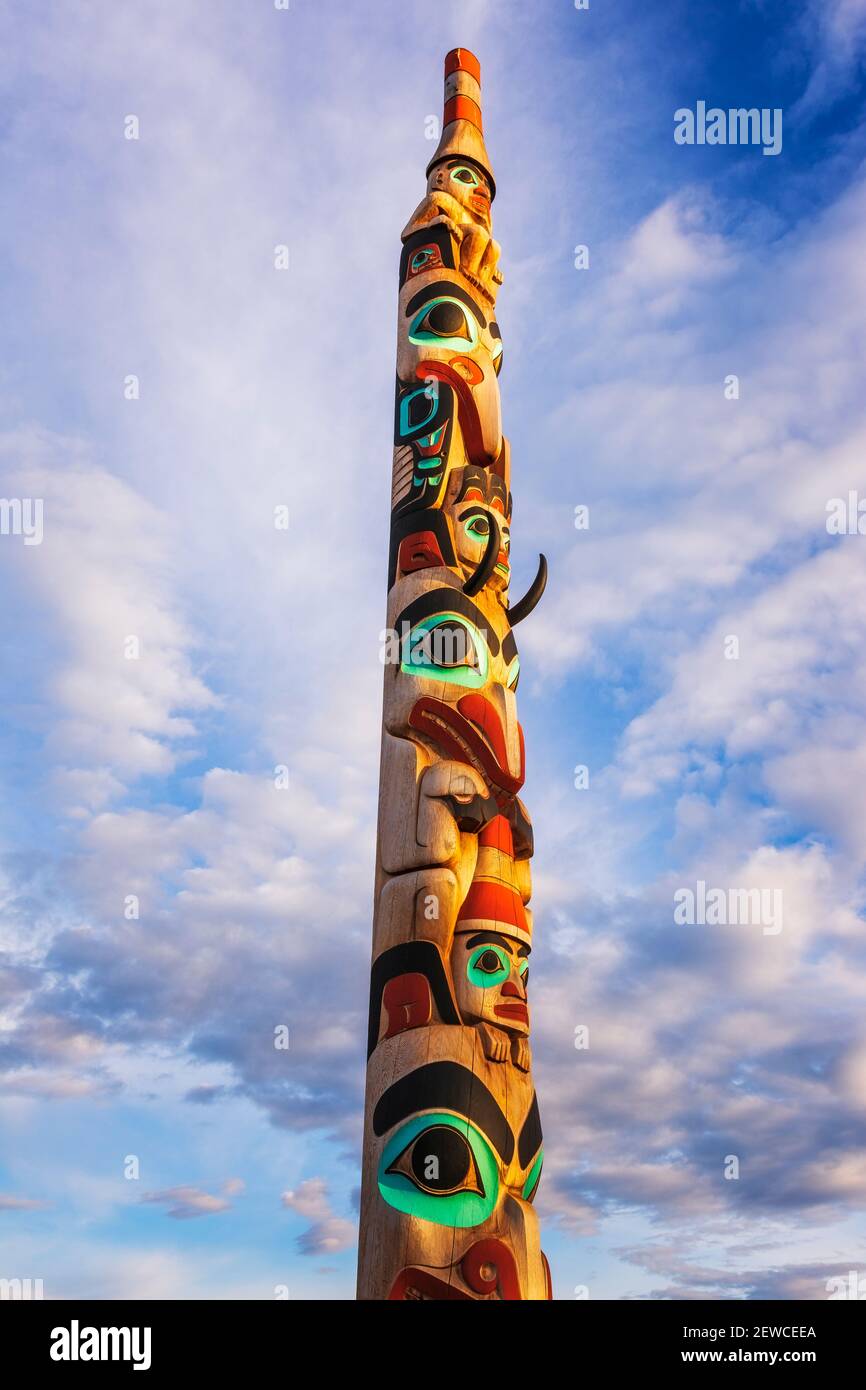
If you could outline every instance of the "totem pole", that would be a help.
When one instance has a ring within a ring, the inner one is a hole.
[[[530,889],[531,824],[518,794],[524,780],[524,746],[514,700],[520,666],[513,628],[534,609],[547,581],[545,557],[525,598],[509,603],[511,498],[509,446],[502,434],[498,380],[503,351],[494,305],[502,277],[490,224],[495,185],[482,133],[479,63],[469,51],[459,48],[446,55],[443,134],[427,170],[427,193],[402,234],[381,772],[369,1024],[358,1291],[360,1299],[550,1299],[549,1273],[532,1204],[542,1168],[542,1136],[530,1065],[527,983],[532,936]]]

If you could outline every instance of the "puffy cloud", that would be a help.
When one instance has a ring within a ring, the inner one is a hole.
[[[395,236],[419,188],[423,118],[440,100],[428,35],[374,88],[397,4],[379,21],[277,15],[250,27],[232,5],[209,6],[206,25],[169,4],[154,5],[146,31],[120,9],[55,33],[38,17],[17,35],[34,96],[7,140],[26,238],[1,230],[25,321],[37,326],[4,397],[11,419],[67,422],[12,428],[3,441],[8,487],[45,498],[43,545],[1,547],[11,586],[2,621],[14,669],[0,678],[16,733],[3,747],[20,834],[5,857],[0,982],[3,1105],[17,1118],[43,1101],[128,1100],[138,1059],[160,1060],[185,1097],[191,1130],[218,1133],[223,1104],[251,1102],[311,1149],[329,1135],[357,1168],[374,826],[379,694]],[[515,110],[498,82],[529,23],[536,42],[554,43],[536,17],[511,17],[478,0],[460,41],[478,36],[501,135],[502,238],[510,257],[501,307],[511,363],[503,379],[505,419],[514,439],[517,567],[537,543],[553,555],[551,589],[524,632],[523,718],[540,726],[530,744],[539,944],[533,964],[535,1059],[548,1147],[541,1213],[575,1240],[633,1220],[661,1233],[621,1258],[661,1282],[661,1297],[819,1297],[847,1238],[836,1227],[866,1196],[863,1166],[862,722],[862,538],[826,535],[826,501],[860,484],[866,188],[859,173],[833,205],[791,219],[745,181],[711,189],[640,142],[642,53],[614,28],[590,58],[553,54],[537,99],[579,90],[587,141],[540,108]],[[124,1262],[102,1250],[62,1272],[61,1288],[147,1296],[274,1285],[192,1270],[172,1253],[132,1251]],[[783,891],[784,931],[676,925],[672,893],[697,881]],[[855,72],[862,3],[838,0],[822,9],[803,118]],[[355,1237],[317,1177],[284,1194],[283,1205],[309,1225],[297,1239],[302,1255],[344,1251]],[[178,1220],[227,1210],[241,1188],[234,1179],[217,1191],[171,1186],[145,1196]],[[304,142],[286,60],[316,52],[316,89],[303,85]],[[571,792],[572,742],[590,749],[591,792]],[[135,92],[143,139],[126,143],[118,125]],[[592,272],[574,277],[567,248],[592,239]],[[768,1226],[767,1246],[726,1257],[758,1221]],[[812,1233],[810,1252],[786,1249],[779,1225]],[[363,121],[376,126],[376,157],[357,164]],[[513,196],[530,162],[544,197]],[[290,245],[290,272],[273,270],[274,245]],[[574,531],[573,507],[590,504],[590,531]],[[140,375],[140,400],[121,398],[127,372]],[[614,188],[605,159],[614,138],[621,155]],[[274,529],[273,506],[285,503],[290,530]],[[289,766],[289,791],[274,786],[275,765]],[[722,654],[728,633],[741,641],[737,662]],[[629,112],[608,94],[627,79]],[[739,1179],[724,1178],[726,1155],[740,1157]],[[723,394],[730,373],[741,379],[738,401]]]
[[[231,1209],[232,1204],[228,1199],[243,1191],[244,1185],[240,1179],[229,1179],[223,1186],[223,1195],[212,1194],[192,1186],[179,1186],[144,1194],[140,1199],[141,1203],[162,1205],[166,1207],[166,1215],[177,1220],[184,1220],[218,1213]]]
[[[297,1239],[298,1248],[305,1255],[331,1254],[350,1247],[355,1243],[357,1232],[354,1222],[337,1217],[333,1212],[327,1194],[327,1185],[322,1178],[311,1178],[302,1182],[296,1190],[284,1192],[281,1199],[283,1207],[296,1212],[311,1224]]]

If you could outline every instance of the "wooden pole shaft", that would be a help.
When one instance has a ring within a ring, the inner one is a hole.
[[[445,57],[444,130],[427,172],[427,193],[402,234],[383,719],[363,1163],[358,1291],[359,1299],[545,1299],[552,1296],[533,1203],[542,1163],[542,1136],[531,1072],[527,983],[532,937],[530,898],[531,825],[519,795],[524,779],[524,749],[515,696],[520,663],[509,610],[511,520],[510,453],[502,431],[498,377],[503,351],[494,308],[502,278],[490,221],[495,185],[482,131],[480,68],[475,56],[459,48]],[[515,614],[527,615],[540,596],[543,576]]]

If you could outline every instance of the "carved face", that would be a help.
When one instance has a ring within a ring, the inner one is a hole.
[[[425,440],[437,423],[441,404],[436,398],[442,387],[447,387],[446,399],[455,398],[467,459],[483,467],[495,462],[502,447],[501,410],[497,377],[503,353],[500,330],[455,273],[436,271],[431,275],[422,274],[408,280],[401,293],[397,363],[400,391],[396,443],[402,444],[423,434]]]
[[[546,1297],[546,1270],[537,1252],[537,1223],[532,1204],[542,1167],[541,1130],[532,1082],[524,1075],[477,1060],[473,1029],[434,1028],[380,1043],[382,1089],[374,1106],[372,1123],[376,1184],[388,1211],[384,1224],[395,1236],[390,1248],[401,1252],[402,1266],[382,1271],[383,1291],[373,1296],[395,1299],[492,1298],[522,1299]],[[396,1082],[388,1051],[402,1042],[401,1063],[410,1067]],[[417,1065],[407,1054],[417,1050]]]
[[[455,933],[451,955],[451,969],[455,992],[461,1015],[466,1022],[484,1022],[512,1032],[528,1035],[530,1023],[527,996],[530,946],[495,931]]]
[[[478,166],[471,162],[458,157],[442,162],[432,169],[428,178],[428,192],[439,190],[449,193],[466,208],[473,219],[489,230],[491,226],[491,188],[487,178]]]
[[[407,576],[389,601],[389,626],[400,639],[386,668],[385,723],[389,733],[423,742],[438,755],[471,765],[500,804],[512,801],[524,781],[523,736],[517,718],[514,691],[519,672],[518,650],[505,613],[495,600],[488,599],[484,608],[467,596],[456,581],[430,588],[426,571]]]
[[[475,571],[484,558],[493,533],[497,557],[495,568],[488,582],[492,589],[502,593],[507,589],[510,578],[510,497],[503,481],[496,473],[470,465],[453,473],[444,507],[451,520],[455,541],[455,551],[467,577]]]

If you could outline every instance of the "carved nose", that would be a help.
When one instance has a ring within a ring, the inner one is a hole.
[[[522,996],[517,986],[510,981],[503,984],[501,991],[501,996],[511,997],[521,999]]]

